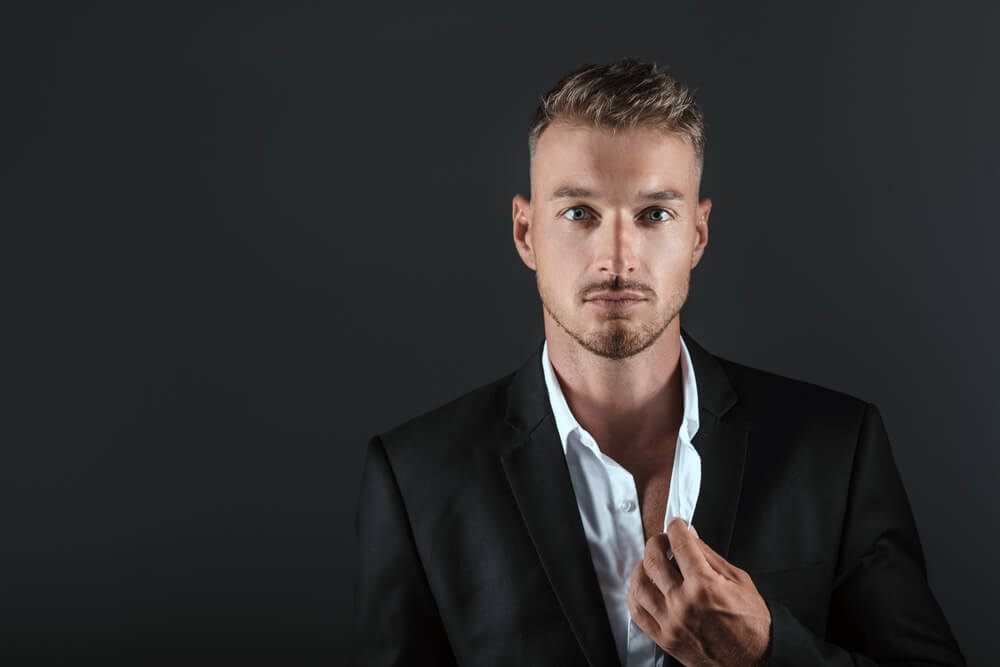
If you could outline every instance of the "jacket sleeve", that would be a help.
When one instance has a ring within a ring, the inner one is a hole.
[[[772,637],[768,665],[779,667],[794,665],[966,665],[965,660],[928,583],[925,561],[911,509],[890,448],[887,433],[877,407],[869,402],[865,409],[857,441],[825,639],[801,624],[786,606],[777,601],[767,600],[772,617]]]
[[[363,471],[356,523],[358,550],[358,566],[355,590],[355,631],[358,665],[455,665],[455,660],[419,558],[403,500],[381,439],[376,435],[368,444]]]

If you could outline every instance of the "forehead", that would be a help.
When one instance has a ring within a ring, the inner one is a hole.
[[[547,127],[540,136],[532,163],[532,184],[547,189],[562,181],[585,182],[590,185],[602,184],[627,189],[651,189],[662,186],[681,190],[697,186],[698,176],[697,161],[693,146],[685,139],[648,126],[614,130],[576,123],[557,122]]]

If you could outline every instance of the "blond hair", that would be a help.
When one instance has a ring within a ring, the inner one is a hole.
[[[703,114],[694,101],[693,92],[669,75],[667,68],[633,58],[625,58],[606,65],[586,65],[567,75],[542,97],[529,130],[529,155],[533,159],[540,135],[553,122],[579,122],[613,130],[630,129],[640,125],[651,126],[689,141],[694,150],[700,174],[704,156],[705,138]]]

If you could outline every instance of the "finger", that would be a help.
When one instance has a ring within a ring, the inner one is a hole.
[[[673,588],[680,586],[683,582],[683,578],[675,563],[666,556],[670,548],[670,544],[665,532],[651,536],[646,544],[642,561],[646,575],[656,586],[664,596]]]
[[[656,636],[660,630],[660,626],[658,622],[649,611],[644,608],[638,597],[638,585],[639,581],[642,576],[643,568],[641,559],[633,570],[630,587],[626,597],[627,604],[632,621],[649,636]]]
[[[715,571],[736,582],[740,581],[740,570],[734,566],[719,554],[700,538],[696,538],[698,544],[701,548],[706,560]]]
[[[659,635],[661,631],[660,625],[652,615],[640,606],[633,600],[629,605],[629,610],[632,621],[649,637],[655,637]]]
[[[633,570],[630,583],[629,594],[636,599],[640,606],[656,618],[664,617],[666,613],[666,601],[662,592],[647,575],[642,560],[639,560]]]
[[[683,519],[675,517],[667,524],[667,535],[673,552],[682,576],[686,578],[699,575],[707,576],[713,573],[713,568],[709,565],[694,533],[688,529],[688,525]]]

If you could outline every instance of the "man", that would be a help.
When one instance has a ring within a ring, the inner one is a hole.
[[[588,66],[566,77],[544,97],[529,134],[532,197],[513,200],[513,237],[519,255],[536,276],[543,309],[545,339],[519,370],[376,437],[368,445],[357,520],[360,567],[356,591],[356,627],[361,664],[558,665],[784,665],[965,664],[961,653],[929,588],[918,534],[877,407],[857,398],[715,357],[680,328],[679,313],[687,297],[690,274],[706,249],[711,201],[698,198],[705,139],[701,114],[688,91],[657,66],[630,59],[606,66]]]

